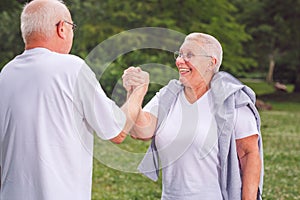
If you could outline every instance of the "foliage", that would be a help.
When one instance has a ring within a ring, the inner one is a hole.
[[[237,22],[233,16],[236,11],[235,7],[226,0],[219,0],[215,2],[190,0],[186,1],[177,0],[172,2],[157,0],[142,2],[137,2],[132,0],[122,1],[111,0],[101,1],[90,0],[88,1],[67,1],[73,13],[74,19],[82,29],[78,30],[75,37],[73,52],[85,57],[100,43],[114,35],[123,31],[141,27],[162,27],[179,31],[185,34],[196,31],[206,32],[213,35],[221,41],[224,49],[224,57],[222,69],[237,74],[250,67],[256,65],[255,61],[251,58],[245,56],[243,52],[242,43],[250,39],[250,35],[245,33],[245,27]],[[121,56],[106,69],[113,71],[102,74],[100,81],[110,97],[112,93],[117,93],[118,98],[124,98],[124,95],[120,89],[113,90],[118,87],[116,83],[120,78],[124,69],[132,65],[141,65],[146,63],[150,60],[153,63],[159,63],[166,66],[174,67],[173,55],[160,50],[150,51],[135,51],[128,55]],[[163,85],[152,85],[150,92],[145,98],[148,99]],[[128,39],[123,45],[128,46],[132,45]],[[165,75],[162,71],[159,76]],[[207,9],[211,12],[206,13]],[[117,48],[123,48],[121,45]],[[99,62],[94,65],[100,65]],[[82,12],[88,10],[90,12]],[[114,77],[110,76],[114,73]],[[189,15],[184,14],[189,12]]]
[[[141,27],[162,27],[182,32],[184,34],[197,31],[212,34],[222,43],[224,51],[224,58],[222,69],[230,72],[237,76],[247,76],[249,72],[257,71],[266,74],[270,54],[274,56],[276,63],[274,78],[282,82],[295,84],[295,90],[300,91],[300,56],[299,52],[300,42],[298,23],[300,4],[300,0],[288,0],[284,1],[276,0],[224,0],[206,1],[188,0],[184,1],[178,0],[171,1],[155,0],[141,2],[132,0],[121,1],[113,0],[65,0],[66,5],[70,8],[74,20],[79,28],[75,35],[72,52],[84,58],[100,43],[123,31]],[[31,0],[21,0],[15,1],[3,0],[0,4],[1,27],[0,38],[2,42],[0,56],[1,56],[0,69],[12,58],[23,51],[23,45],[19,29],[19,17],[23,3]],[[136,56],[121,56],[113,65],[129,66],[136,63],[145,63],[150,57],[153,62],[174,67],[169,54],[160,52],[148,54],[148,52],[138,52]],[[103,77],[101,83],[107,87],[107,91],[111,92],[111,78]],[[108,73],[107,77],[113,74],[120,78],[122,71],[117,72]],[[127,40],[123,45],[129,45]]]
[[[1,42],[0,49],[0,69],[11,59],[22,52],[23,48],[23,44],[20,31],[19,28],[20,27],[19,12],[21,6],[18,4],[15,5],[4,10],[2,6],[3,6],[1,1],[0,18],[1,18],[0,22],[0,26],[1,28],[0,35]]]
[[[271,58],[274,58],[275,62],[275,71],[274,78],[275,80],[287,83],[296,83],[297,77],[299,77],[300,71],[300,52],[299,54],[300,42],[299,20],[300,16],[300,0],[288,0],[284,1],[276,0],[266,0],[262,1],[256,0],[231,0],[232,3],[236,5],[239,10],[237,18],[240,23],[244,24],[246,28],[246,32],[252,36],[252,40],[245,43],[245,52],[251,57],[255,59],[258,63],[260,71],[267,71],[269,63]]]

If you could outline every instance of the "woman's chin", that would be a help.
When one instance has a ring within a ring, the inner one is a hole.
[[[190,80],[185,77],[180,76],[179,79],[180,82],[186,87],[191,85]]]

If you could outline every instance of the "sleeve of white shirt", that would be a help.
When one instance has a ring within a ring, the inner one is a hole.
[[[143,111],[148,112],[155,116],[156,118],[158,115],[158,108],[159,96],[159,92],[157,92],[155,96],[144,106]]]
[[[252,135],[259,134],[257,127],[256,120],[254,115],[248,106],[242,106],[244,107],[237,108],[236,111],[236,115],[235,134],[235,138],[237,139],[241,139]]]
[[[115,104],[115,102],[108,98],[103,90],[100,85],[94,73],[88,66],[84,63],[79,73],[77,80],[77,94],[82,110],[82,117],[101,139],[107,140],[117,136],[123,129],[126,121],[126,117],[122,110]]]

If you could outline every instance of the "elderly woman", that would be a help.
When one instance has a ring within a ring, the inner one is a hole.
[[[153,180],[157,180],[159,166],[162,170],[162,199],[179,200],[185,199],[190,200],[198,199],[216,200],[227,199],[231,200],[238,199],[261,199],[262,179],[263,175],[262,148],[260,129],[260,120],[259,115],[254,105],[255,101],[255,95],[252,90],[227,73],[218,71],[222,61],[222,48],[217,39],[210,35],[201,33],[191,33],[185,39],[178,52],[175,52],[176,65],[179,72],[179,80],[173,80],[159,91],[143,109],[140,107],[139,114],[135,126],[131,132],[133,138],[145,140],[152,138],[152,142],[144,159],[138,169]],[[143,71],[139,68],[131,67],[124,71],[123,84],[129,95],[136,89],[148,87],[149,82],[148,73]],[[160,167],[158,163],[157,157],[159,157]]]

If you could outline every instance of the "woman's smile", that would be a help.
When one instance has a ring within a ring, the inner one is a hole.
[[[179,70],[180,75],[185,75],[192,71],[192,69],[188,68],[181,67],[177,70]]]

